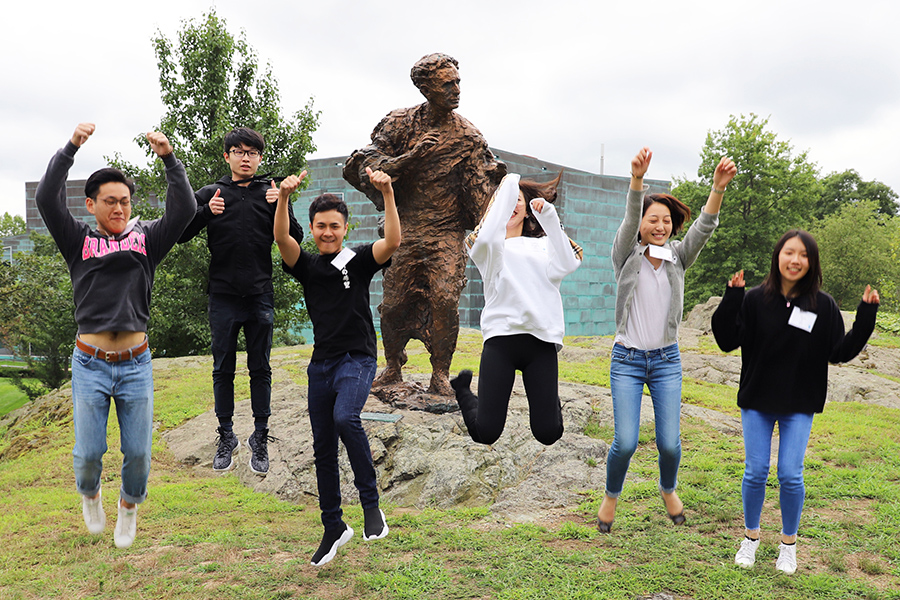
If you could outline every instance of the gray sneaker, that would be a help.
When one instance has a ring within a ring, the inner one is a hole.
[[[213,471],[229,471],[234,465],[233,456],[239,447],[239,441],[233,431],[227,431],[220,427],[217,429],[218,437],[216,441],[217,448],[215,456],[213,460]]]
[[[256,474],[266,476],[269,469],[269,462],[267,448],[268,441],[278,441],[277,438],[268,435],[269,429],[255,430],[246,441],[251,451],[251,456],[249,461],[249,465],[252,471]]]

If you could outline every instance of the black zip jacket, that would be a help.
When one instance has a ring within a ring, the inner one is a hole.
[[[245,186],[238,185],[227,175],[215,183],[206,186],[194,193],[197,204],[196,214],[178,241],[184,243],[191,240],[206,226],[210,255],[208,293],[247,296],[272,292],[272,245],[274,241],[273,227],[276,203],[268,203],[265,198],[266,190],[271,187],[271,180],[256,180]],[[226,209],[220,214],[214,216],[208,204],[218,188]],[[290,233],[298,242],[303,240],[303,231],[296,219],[290,206]]]

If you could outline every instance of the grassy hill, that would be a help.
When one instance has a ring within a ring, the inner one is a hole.
[[[293,505],[247,489],[233,476],[196,471],[175,461],[157,434],[211,408],[211,360],[205,357],[177,368],[157,369],[155,407],[159,430],[155,434],[149,499],[139,510],[138,537],[131,549],[118,550],[111,541],[121,460],[114,409],[109,423],[109,448],[104,467],[104,503],[110,522],[102,537],[86,534],[72,472],[73,436],[68,402],[51,395],[29,417],[0,427],[0,599],[105,598],[271,599],[342,598],[631,599],[664,592],[675,598],[720,599],[900,599],[900,410],[853,403],[831,404],[815,420],[806,463],[807,500],[798,540],[799,571],[790,578],[774,571],[778,539],[777,480],[772,473],[763,522],[763,540],[754,570],[743,571],[732,564],[743,525],[740,494],[743,442],[695,419],[683,419],[683,455],[679,490],[687,508],[688,527],[675,529],[667,519],[653,479],[657,468],[652,428],[644,430],[630,471],[646,481],[626,485],[612,535],[599,535],[593,525],[602,490],[582,490],[583,502],[557,522],[547,526],[499,524],[487,508],[440,511],[422,507],[384,506],[392,532],[383,540],[364,544],[358,535],[327,566],[318,569],[308,564],[322,534],[317,504]],[[579,338],[570,344],[589,351],[560,364],[561,379],[608,387],[608,359],[591,338]],[[736,415],[734,388],[688,380],[684,401]],[[477,367],[481,336],[464,332],[452,369]],[[289,356],[305,365],[310,347],[274,349],[274,358]],[[428,371],[428,359],[420,348],[412,348],[408,369]],[[592,434],[611,443],[612,424],[598,422]],[[363,521],[359,505],[349,504],[344,511],[353,524]],[[296,383],[305,384],[304,368],[282,370]],[[249,396],[246,377],[236,378],[236,398]],[[692,351],[715,352],[702,345]]]

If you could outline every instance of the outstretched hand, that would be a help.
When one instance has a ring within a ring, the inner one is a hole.
[[[642,179],[649,167],[652,157],[652,151],[647,147],[643,147],[631,161],[631,172],[632,176],[638,179]]]
[[[732,276],[732,277],[728,282],[728,287],[734,287],[741,288],[745,287],[744,275],[744,271],[740,270]]]
[[[308,172],[304,169],[299,176],[295,175],[291,175],[285,178],[281,183],[278,192],[279,197],[287,200],[299,187],[302,182],[307,176]],[[269,198],[269,192],[272,190],[267,190],[267,201]],[[273,189],[275,185],[273,181]]]
[[[382,171],[373,171],[370,167],[366,167],[366,173],[372,185],[383,194],[391,193],[393,192],[392,183],[392,178]]]
[[[715,169],[713,179],[713,187],[718,190],[724,190],[735,176],[737,172],[737,168],[733,160],[727,157],[722,157]]]
[[[867,285],[863,295],[863,302],[870,304],[880,304],[880,296],[877,290],[873,288],[869,285]]]
[[[149,142],[154,152],[160,157],[162,157],[172,153],[173,149],[167,137],[163,133],[156,131],[158,132],[151,132],[146,134],[146,138]]]
[[[92,123],[80,123],[76,128],[70,141],[77,147],[80,147],[94,133],[96,126]]]

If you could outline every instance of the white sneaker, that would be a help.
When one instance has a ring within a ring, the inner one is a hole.
[[[137,505],[133,508],[126,508],[120,501],[118,507],[118,517],[114,533],[114,541],[116,546],[120,548],[127,548],[131,546],[136,536],[136,523]]]
[[[99,491],[97,497],[93,499],[83,496],[82,499],[83,518],[89,533],[96,535],[102,533],[105,527],[106,519],[102,504],[102,498]]]
[[[743,568],[750,569],[755,563],[755,555],[760,543],[760,539],[752,540],[746,537],[745,537],[742,541],[739,549],[735,556],[735,564]]]
[[[797,568],[796,551],[796,544],[787,545],[783,543],[779,545],[779,556],[776,562],[776,569],[788,575],[794,574]]]

